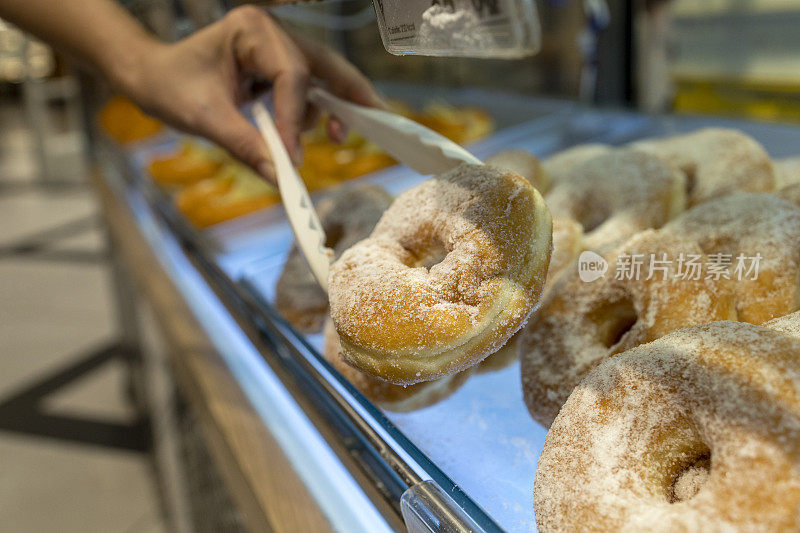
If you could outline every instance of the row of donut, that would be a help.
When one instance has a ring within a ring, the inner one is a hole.
[[[754,191],[781,188],[780,195],[797,188],[790,172],[774,173],[772,162],[758,143],[738,131],[711,129],[661,141],[650,141],[619,149],[598,145],[579,146],[546,159],[541,165],[536,158],[522,151],[506,151],[487,160],[487,164],[511,169],[545,192],[553,214],[553,247],[543,304],[524,331],[483,362],[482,368],[499,366],[516,358],[517,350],[522,350],[526,399],[535,419],[548,426],[577,381],[600,359],[683,326],[712,320],[735,319],[758,322],[792,311],[796,300],[791,266],[798,263],[791,228],[796,226],[796,209],[773,196],[755,195],[734,196],[722,202],[695,208],[663,231],[644,233],[626,243],[625,238],[645,228],[658,227],[681,213],[687,203],[695,205],[740,189]],[[608,276],[594,283],[582,283],[575,269],[560,277],[583,249],[606,251],[612,273],[618,256],[640,252],[665,254],[674,261],[681,254],[705,257],[727,243],[711,243],[721,235],[702,236],[713,231],[744,236],[736,225],[744,226],[749,237],[727,252],[762,253],[766,257],[758,280],[736,284],[728,280],[689,280],[677,285],[674,279],[620,280]],[[352,244],[367,237],[392,199],[383,191],[369,188],[344,190],[323,201],[319,207],[322,222],[337,257]],[[299,252],[294,248],[277,285],[277,307],[300,331],[319,331],[326,315],[328,298],[316,285]],[[403,398],[428,388],[442,391],[442,386],[404,388]],[[371,398],[390,408],[397,407],[377,393]],[[669,158],[683,146],[679,167]],[[788,267],[774,278],[774,264]],[[695,160],[685,156],[689,146],[694,147]],[[452,385],[465,381],[448,376],[446,381]],[[660,157],[640,149],[642,145],[651,152],[664,151]],[[736,188],[720,176],[728,173]],[[391,376],[376,373],[378,379],[392,380]],[[352,378],[358,372],[346,367]],[[791,170],[791,163],[777,165]],[[339,361],[334,353],[328,359]]]
[[[542,302],[518,340],[525,403],[535,420],[550,427],[537,468],[534,490],[535,518],[540,531],[684,530],[788,531],[800,528],[800,313],[800,273],[800,178],[796,159],[772,162],[758,143],[737,131],[711,129],[673,138],[643,142],[617,149],[597,145],[581,147],[556,155],[545,166],[554,188],[545,196],[555,216],[576,216],[590,229],[583,239],[578,231],[565,237],[554,230],[554,255],[568,248],[566,268],[549,280]],[[668,164],[685,194],[670,186],[646,200],[647,190],[630,186],[655,175],[669,176],[651,160],[645,172],[645,152]],[[580,250],[600,251],[610,274],[583,280],[575,262]],[[552,193],[562,185],[579,199],[589,184],[576,186],[588,176],[601,192],[588,209],[570,204],[570,194]],[[663,272],[620,275],[634,257],[658,258]],[[753,276],[734,276],[732,258],[760,258]],[[693,277],[680,272],[687,256],[710,268]],[[630,188],[614,181],[625,174]]]
[[[679,137],[645,141],[617,149],[595,145],[580,147],[558,154],[544,165],[555,187],[545,196],[555,217],[554,254],[559,263],[573,266],[550,278],[541,305],[519,337],[518,348],[522,361],[522,377],[526,403],[534,418],[547,427],[579,380],[602,359],[686,326],[720,320],[735,320],[759,324],[800,308],[800,194],[800,175],[792,172],[795,159],[774,165],[762,147],[754,140],[735,130],[707,129]],[[601,253],[609,273],[592,282],[586,282],[574,264],[579,252],[589,249]],[[627,271],[632,257],[658,259],[662,273]],[[580,229],[566,234],[558,232],[560,216],[583,223],[583,229],[595,227],[581,236]],[[758,262],[751,274],[733,273],[743,258]],[[692,258],[696,266],[710,265],[709,270],[686,276],[687,258]]]
[[[371,214],[372,231],[357,223],[366,239],[336,248],[340,257],[332,269],[331,312],[338,321],[326,324],[326,357],[363,392],[388,408],[412,409],[443,397],[463,383],[476,365],[521,352],[524,397],[533,417],[550,428],[536,473],[534,496],[537,523],[542,531],[641,529],[685,529],[794,530],[800,525],[800,320],[798,289],[800,257],[800,212],[796,192],[800,177],[790,172],[791,162],[773,164],[756,143],[737,131],[705,130],[685,136],[700,147],[695,160],[678,167],[673,160],[637,148],[579,147],[539,163],[522,152],[504,153],[490,162],[516,171],[510,175],[494,167],[460,167],[401,195],[382,216]],[[591,248],[602,255],[612,273],[624,257],[651,254],[667,264],[663,277],[604,277],[584,282],[575,267],[578,253]],[[697,256],[702,264],[722,263],[721,256],[762,256],[758,275],[741,280],[723,276],[677,277],[681,256]],[[555,217],[553,254],[548,253],[550,227],[536,193],[520,184],[515,174],[523,174],[544,191]],[[559,208],[558,199],[584,198],[584,207]],[[334,242],[347,230],[343,222],[328,222]],[[686,143],[680,137],[638,145],[656,147]],[[533,316],[521,334],[506,342],[522,324],[517,315]],[[345,221],[358,209],[332,209]],[[424,300],[431,286],[438,300]],[[450,330],[464,334],[451,344]],[[751,180],[738,171],[749,164]],[[517,271],[530,262],[533,274]],[[475,320],[465,320],[463,310],[476,314]],[[725,173],[732,174],[736,187],[726,182]],[[756,147],[746,158],[743,146]],[[513,305],[522,293],[525,305]]]

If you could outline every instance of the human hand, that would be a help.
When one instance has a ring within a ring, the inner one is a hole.
[[[350,63],[329,48],[300,37],[289,35],[265,12],[252,6],[243,6],[232,11],[221,20],[174,44],[150,41],[134,52],[138,57],[133,66],[111,76],[120,89],[151,114],[179,129],[205,137],[222,146],[274,184],[275,178],[268,150],[259,132],[239,111],[237,107],[253,98],[249,88],[252,79],[265,79],[272,84],[277,129],[296,165],[303,159],[299,133],[312,125],[317,112],[305,99],[311,76],[326,82],[330,92],[361,105],[380,106],[380,100],[368,80]],[[333,140],[341,141],[346,133],[341,123],[334,119],[329,122],[328,131]]]

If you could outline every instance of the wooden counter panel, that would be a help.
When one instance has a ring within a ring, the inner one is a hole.
[[[247,526],[254,531],[296,532],[300,531],[331,532],[331,526],[294,470],[277,442],[266,429],[212,344],[140,233],[128,205],[118,198],[100,175],[95,173],[92,178],[116,251],[120,256],[127,276],[154,312],[169,350],[179,389],[198,417],[206,435],[211,453],[229,488],[236,505],[244,515]]]

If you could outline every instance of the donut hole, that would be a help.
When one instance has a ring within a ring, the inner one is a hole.
[[[698,454],[684,464],[675,475],[669,487],[668,498],[670,503],[678,503],[690,500],[695,497],[709,478],[711,466],[711,451],[705,446]]]
[[[638,315],[631,299],[627,298],[605,305],[591,313],[590,317],[597,325],[599,341],[608,349],[618,344],[622,339],[634,326],[638,319]]]
[[[686,165],[681,169],[685,176],[685,189],[687,196],[692,194],[694,192],[696,185],[696,177],[697,169],[696,165]]]
[[[434,266],[442,262],[447,255],[448,251],[442,242],[438,239],[434,239],[422,249],[414,253],[415,259],[412,267],[423,267],[429,270]]]
[[[612,215],[604,210],[602,211],[597,211],[586,214],[578,220],[583,227],[585,233],[589,233],[599,227]]]
[[[325,246],[332,249],[336,247],[338,243],[342,240],[344,232],[343,224],[332,224],[325,229]]]

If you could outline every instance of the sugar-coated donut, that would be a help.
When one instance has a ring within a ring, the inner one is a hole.
[[[547,292],[553,285],[555,279],[575,263],[582,249],[582,239],[583,235],[582,228],[577,222],[571,219],[561,217],[552,219],[553,235],[553,247],[546,280],[542,295],[543,300]],[[523,331],[519,331],[499,350],[482,361],[479,367],[478,371],[495,371],[506,367],[519,359],[519,352],[518,343]]]
[[[392,196],[382,188],[375,185],[367,185],[359,187],[349,187],[336,190],[320,200],[315,208],[326,236],[326,246],[333,250],[335,257],[354,244],[368,236],[392,201]],[[307,262],[297,246],[293,245],[276,286],[276,309],[285,318],[299,331],[306,333],[320,331],[328,311],[328,296],[320,287],[309,267]]]
[[[605,154],[612,149],[610,146],[597,143],[591,143],[574,146],[556,153],[544,159],[542,163],[543,170],[550,180],[551,186],[559,181],[561,177],[570,172],[574,167],[598,156]]]
[[[522,332],[519,343],[524,400],[533,418],[548,427],[573,389],[592,368],[610,356],[643,343],[651,341],[681,327],[718,320],[736,319],[733,293],[730,280],[682,279],[678,271],[680,254],[695,254],[705,259],[696,243],[661,231],[649,230],[639,234],[605,256],[609,267],[604,276],[593,281],[582,279],[577,269],[562,276],[546,294],[541,307]],[[634,256],[639,258],[639,275],[632,270],[619,275],[626,264],[632,265]]]
[[[776,177],[776,188],[774,194],[791,202],[800,207],[800,156],[797,156],[778,160],[774,162]]]
[[[689,238],[697,242],[704,253],[721,263],[723,259],[729,264],[730,277],[735,278],[738,320],[758,324],[800,308],[800,209],[795,205],[772,194],[736,193],[692,208],[666,226],[664,230]],[[744,266],[740,276],[735,272],[740,263]],[[750,274],[745,271],[751,267],[755,267]]]
[[[798,184],[788,185],[777,190],[773,192],[773,194],[790,202],[799,207],[800,207],[800,183],[796,183]]]
[[[340,354],[341,350],[339,338],[332,320],[328,318],[325,322],[323,330],[324,334],[324,357],[334,368],[366,397],[388,411],[399,412],[408,412],[424,408],[439,402],[452,394],[462,386],[473,372],[473,367],[461,372],[443,377],[433,381],[423,382],[412,385],[395,385],[360,371],[345,363]]]
[[[776,184],[777,189],[793,185],[800,184],[800,156],[796,156],[775,160],[774,164]]]
[[[685,209],[685,178],[675,169],[655,156],[634,149],[608,149],[602,154],[588,159],[577,165],[554,181],[553,187],[546,196],[546,202],[554,217],[565,217],[574,219],[583,226],[585,247],[589,249],[604,250],[645,229],[660,227]]]
[[[755,192],[765,192],[773,190],[776,185],[775,171],[770,157],[758,142],[742,132],[733,129],[715,128],[704,128],[688,134],[658,139],[652,139],[636,142],[632,146],[663,158],[678,168],[685,174],[689,205],[694,205],[738,191]]]
[[[506,170],[516,173],[525,178],[536,188],[543,194],[549,189],[549,180],[543,169],[541,161],[535,156],[524,150],[518,149],[509,149],[496,153],[485,160],[485,164],[499,167]]]
[[[553,249],[552,253],[546,281],[545,290],[551,287],[560,274],[573,265],[584,248],[583,239],[583,228],[577,221],[564,217],[557,217],[553,219]]]
[[[800,311],[796,311],[796,312],[773,319],[761,325],[767,328],[782,332],[797,338],[800,340]]]
[[[534,508],[538,529],[543,532],[578,531],[764,531],[798,531],[800,525],[800,341],[786,334],[747,323],[717,322],[679,330],[652,342],[607,359],[587,376],[571,395],[548,432],[538,464],[534,487]]]
[[[410,384],[431,380],[469,368],[500,348],[523,324],[539,300],[550,258],[552,225],[549,212],[538,192],[523,177],[488,166],[463,164],[453,170],[425,182],[399,196],[383,216],[370,237],[349,249],[332,265],[329,286],[331,314],[340,337],[343,358],[355,368],[396,384]]]

